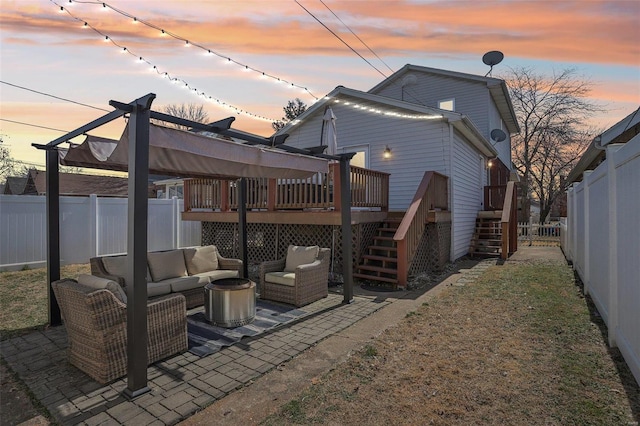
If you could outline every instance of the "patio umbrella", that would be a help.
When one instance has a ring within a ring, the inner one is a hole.
[[[321,145],[327,146],[326,154],[333,155],[337,155],[337,145],[336,122],[336,117],[331,108],[327,107],[323,116],[322,137]],[[334,269],[335,247],[335,230],[332,230],[331,264],[330,277],[331,282],[335,281]]]
[[[322,141],[321,145],[327,146],[326,154],[333,155],[337,155],[337,145],[336,122],[336,117],[330,107],[327,107],[324,114],[323,119],[323,124]]]

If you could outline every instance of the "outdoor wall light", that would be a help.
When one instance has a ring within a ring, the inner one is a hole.
[[[489,159],[487,163],[487,167],[490,168],[493,166],[493,160],[491,159]]]
[[[386,160],[387,159],[391,157],[391,150],[387,144],[383,152],[383,156]]]

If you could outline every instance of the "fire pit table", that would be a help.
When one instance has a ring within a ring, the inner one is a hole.
[[[229,328],[242,326],[250,323],[254,320],[256,311],[256,284],[249,279],[239,278],[225,278],[208,284],[204,286],[205,296],[205,317],[208,321],[217,326]]]

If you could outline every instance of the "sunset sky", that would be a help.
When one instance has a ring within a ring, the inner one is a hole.
[[[31,147],[31,143],[47,143],[64,133],[52,129],[71,131],[106,112],[52,98],[14,86],[18,86],[111,111],[109,100],[128,102],[153,91],[157,96],[152,108],[160,111],[164,105],[186,103],[204,104],[211,121],[235,115],[234,128],[269,136],[272,132],[270,121],[281,118],[286,101],[298,97],[309,105],[339,85],[366,91],[407,63],[482,75],[490,71],[481,59],[485,51],[501,50],[506,58],[492,70],[495,78],[512,68],[529,66],[546,75],[572,66],[593,82],[592,99],[607,108],[607,113],[594,118],[594,123],[606,129],[640,106],[640,1],[456,1],[430,1],[422,0],[370,1],[297,0],[302,5],[372,64],[367,64],[293,0],[280,1],[114,0],[104,2],[67,0],[0,0],[0,134],[16,159],[34,165],[44,165],[44,153]],[[125,124],[121,119],[113,125],[92,133],[102,136],[118,138]],[[384,62],[372,54],[344,25],[349,26]],[[235,107],[226,109],[215,100]],[[166,73],[180,82],[162,77]],[[45,129],[15,122],[51,128]]]

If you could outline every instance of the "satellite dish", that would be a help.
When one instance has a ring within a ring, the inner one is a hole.
[[[493,66],[499,64],[504,59],[504,55],[502,52],[498,51],[490,51],[486,53],[485,53],[482,58],[483,63],[491,67],[490,68],[489,72],[484,76],[490,75],[492,70]]]
[[[506,139],[506,135],[504,131],[500,129],[493,129],[490,134],[491,138],[497,142],[501,142],[505,140]]]

